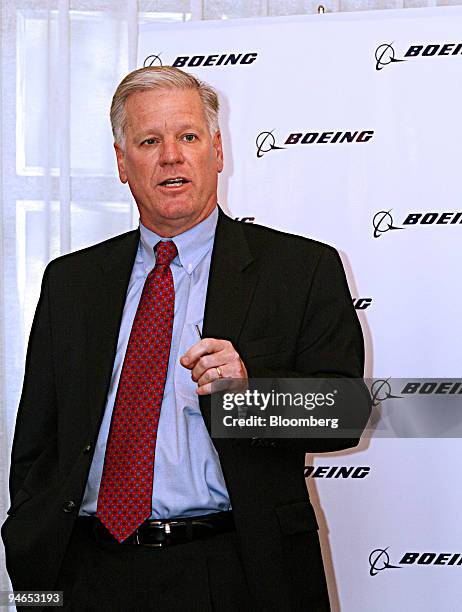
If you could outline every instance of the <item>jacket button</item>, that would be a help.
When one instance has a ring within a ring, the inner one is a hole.
[[[88,454],[91,450],[92,447],[91,444],[86,445],[83,449],[83,453]]]
[[[74,501],[70,500],[65,502],[64,502],[62,506],[62,511],[66,513],[68,513],[72,512],[76,509],[76,505]]]

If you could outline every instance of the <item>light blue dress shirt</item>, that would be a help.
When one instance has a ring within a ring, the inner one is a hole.
[[[156,448],[151,519],[191,516],[230,510],[230,503],[218,456],[201,415],[195,383],[191,380],[191,372],[180,364],[179,359],[191,346],[199,341],[196,325],[202,330],[205,302],[214,236],[219,210],[215,208],[209,217],[197,225],[174,238],[178,253],[171,265],[175,291],[174,321],[168,370],[159,422]],[[147,275],[155,264],[154,246],[163,239],[140,223],[140,241],[128,288],[118,340],[117,349],[105,411],[79,515],[92,515],[96,513],[98,493],[103,468],[106,445],[118,384],[133,321]]]

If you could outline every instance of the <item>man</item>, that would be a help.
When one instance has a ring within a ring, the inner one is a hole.
[[[210,383],[220,378],[323,376],[362,377],[364,344],[339,257],[332,247],[253,225],[234,222],[217,208],[217,179],[224,166],[218,119],[218,100],[213,89],[178,69],[165,67],[136,70],[124,79],[114,95],[111,115],[120,180],[129,185],[140,212],[140,229],[52,262],[46,270],[29,345],[25,378],[14,438],[10,484],[12,505],[2,530],[10,576],[15,590],[63,589],[65,605],[74,610],[329,610],[314,511],[310,505],[303,475],[304,452],[342,449],[356,444],[358,440],[210,440]],[[359,402],[357,421],[364,426],[369,411]]]

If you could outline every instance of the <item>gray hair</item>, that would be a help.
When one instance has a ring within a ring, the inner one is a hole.
[[[196,90],[202,101],[206,119],[211,136],[219,129],[218,119],[219,105],[218,97],[214,88],[191,75],[177,68],[168,66],[152,66],[135,70],[128,74],[121,82],[117,88],[113,97],[110,112],[110,116],[114,140],[123,150],[126,122],[126,113],[125,104],[128,97],[137,91],[175,89],[189,89]]]

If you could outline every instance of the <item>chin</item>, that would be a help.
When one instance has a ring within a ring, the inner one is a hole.
[[[168,203],[161,208],[160,214],[166,219],[179,219],[187,217],[194,216],[197,211],[193,204],[189,202],[174,201]]]

